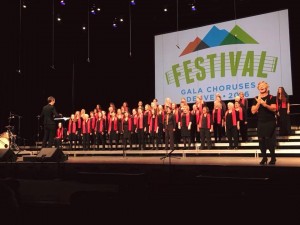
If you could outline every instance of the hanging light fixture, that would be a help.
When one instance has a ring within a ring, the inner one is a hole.
[[[136,3],[135,0],[130,0],[130,4],[133,6],[137,4]]]
[[[196,2],[196,0],[194,0],[189,4],[191,11],[195,12],[193,11],[197,11]]]
[[[65,0],[60,0],[60,5],[65,6],[66,4]]]

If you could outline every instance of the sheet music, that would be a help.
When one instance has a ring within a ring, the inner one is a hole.
[[[70,119],[70,117],[62,117],[60,118],[54,118],[54,120],[64,120],[65,121]]]

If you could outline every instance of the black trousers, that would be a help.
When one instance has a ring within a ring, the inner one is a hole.
[[[170,149],[173,150],[174,150],[174,133],[173,128],[169,128],[165,129],[165,148],[167,151],[169,144],[170,142]]]
[[[44,126],[44,135],[42,145],[42,147],[52,147],[54,143],[55,131],[55,124],[47,124],[45,125]]]

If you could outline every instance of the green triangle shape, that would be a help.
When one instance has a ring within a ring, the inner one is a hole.
[[[240,27],[237,25],[235,25],[233,29],[230,32],[231,35],[235,38],[239,39],[242,43],[247,44],[257,44],[259,43],[246,32]]]
[[[226,37],[221,43],[220,45],[226,45],[239,44],[243,44],[245,43],[241,41],[241,40],[230,33],[226,36]]]

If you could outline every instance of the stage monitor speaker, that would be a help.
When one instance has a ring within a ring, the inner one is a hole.
[[[13,150],[9,149],[0,149],[0,162],[15,162],[17,160],[17,156],[15,154]]]
[[[57,148],[42,148],[39,153],[38,153],[36,157],[36,161],[41,162],[60,162],[65,161],[67,160],[67,156],[63,153],[61,149]]]

